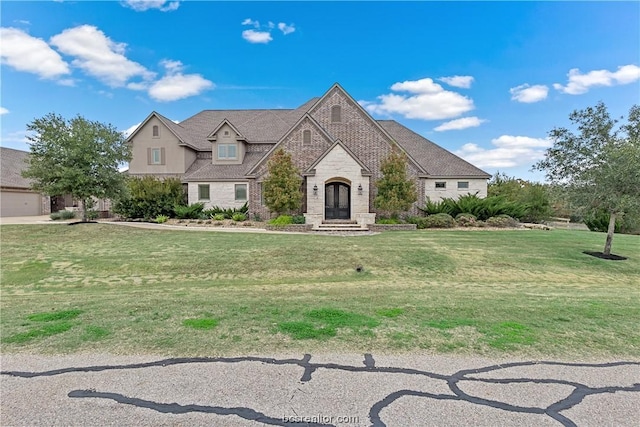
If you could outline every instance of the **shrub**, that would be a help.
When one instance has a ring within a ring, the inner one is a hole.
[[[470,227],[477,226],[478,221],[475,215],[467,213],[461,213],[457,215],[455,219],[458,226],[463,227]]]
[[[288,225],[293,224],[293,220],[292,216],[286,215],[281,215],[276,218],[270,220],[268,224],[277,225]]]
[[[238,222],[246,221],[247,217],[245,214],[239,212],[232,215],[232,220]]]
[[[243,214],[248,215],[248,201],[243,206],[239,208],[223,208],[216,206],[210,209],[204,210],[203,209],[202,216],[207,217],[204,219],[218,219],[216,220],[232,219],[234,214],[239,213]]]
[[[89,210],[86,212],[86,216],[87,220],[94,220],[98,218],[98,212],[95,210]]]
[[[174,206],[174,212],[177,218],[182,219],[199,219],[204,207],[204,203],[200,202],[201,203],[195,203],[188,206],[178,205]]]
[[[629,213],[617,217],[614,230],[615,233],[630,234],[640,234],[640,217],[636,214]],[[609,213],[603,210],[596,210],[587,213],[584,217],[583,221],[591,231],[607,232],[609,223],[610,215]]]
[[[75,212],[66,210],[61,210],[57,212],[55,212],[50,214],[50,218],[55,221],[56,220],[66,220],[70,219],[75,218]]]
[[[74,211],[62,210],[63,211],[59,211],[61,216],[61,219],[64,220],[72,219],[76,216]]]
[[[516,227],[518,224],[517,220],[507,215],[502,214],[497,216],[491,217],[486,220],[486,225],[491,227],[508,228]]]
[[[519,202],[507,200],[504,196],[493,196],[485,198],[480,198],[475,194],[468,194],[456,199],[446,198],[438,202],[432,202],[427,198],[423,207],[419,209],[428,215],[442,213],[446,213],[454,217],[462,213],[473,214],[478,220],[485,220],[491,217],[505,214],[518,219],[524,217],[527,211],[527,205]]]
[[[452,228],[456,226],[456,223],[454,219],[451,215],[444,213],[437,214],[431,215],[425,217],[425,228]]]
[[[180,180],[175,178],[169,178],[162,181],[153,177],[147,176],[142,178],[129,178],[127,181],[126,193],[114,204],[114,212],[126,218],[144,218],[146,219],[155,218],[159,215],[174,216],[174,205],[180,205],[185,203],[185,194]]]
[[[305,224],[306,222],[304,215],[294,215],[292,218],[293,225],[294,224]]]
[[[159,215],[155,218],[155,222],[159,224],[165,223],[168,219],[169,218],[165,215]]]
[[[419,229],[423,229],[427,228],[427,217],[411,217],[407,218],[406,222],[412,224],[416,224],[418,230]]]

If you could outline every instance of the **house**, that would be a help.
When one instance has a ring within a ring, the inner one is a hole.
[[[335,84],[321,97],[312,99],[295,109],[241,110],[205,110],[177,124],[153,111],[128,138],[133,150],[128,172],[132,176],[152,175],[160,178],[175,177],[181,179],[187,190],[189,203],[204,202],[206,207],[240,207],[248,201],[249,212],[266,219],[271,215],[263,201],[262,184],[268,173],[268,161],[276,149],[281,148],[290,153],[303,178],[303,211],[307,222],[316,225],[328,220],[338,219],[356,221],[363,226],[375,222],[376,181],[381,177],[380,164],[396,144],[408,158],[407,172],[417,185],[418,199],[411,212],[428,197],[433,200],[476,192],[482,197],[486,197],[488,174],[393,120],[374,120],[339,84]]]
[[[22,171],[27,168],[30,153],[10,148],[0,147],[0,217],[32,216],[45,215],[62,210],[71,210],[80,213],[82,209],[81,201],[76,200],[69,194],[54,196],[48,196],[34,191],[30,188],[32,180],[22,177]],[[107,199],[94,199],[94,210],[98,211],[102,216],[107,216],[111,206],[111,201]]]
[[[30,216],[45,215],[50,213],[51,205],[49,197],[36,192],[30,189],[30,180],[23,178],[21,174],[28,164],[29,153],[27,152],[10,148],[0,147],[0,217]]]

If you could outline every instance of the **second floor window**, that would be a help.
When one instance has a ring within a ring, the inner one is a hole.
[[[223,160],[233,160],[237,159],[237,144],[218,144],[218,159]]]
[[[159,136],[159,126],[155,125],[152,128],[152,135],[154,138],[158,138]]]

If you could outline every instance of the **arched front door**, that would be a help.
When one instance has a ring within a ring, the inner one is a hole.
[[[338,182],[334,182],[325,185],[325,219],[329,220],[332,219],[350,219],[350,186],[346,184]]]

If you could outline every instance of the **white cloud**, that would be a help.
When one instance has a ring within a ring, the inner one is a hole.
[[[469,98],[454,92],[445,90],[430,78],[425,78],[415,81],[398,82],[391,86],[391,90],[398,92],[408,92],[412,95],[387,94],[379,96],[380,103],[370,102],[365,102],[364,107],[372,113],[383,114],[398,114],[411,119],[438,120],[456,117],[474,109],[473,101]]]
[[[124,0],[122,3],[123,5],[132,9],[139,12],[146,11],[152,9],[157,9],[163,12],[172,11],[178,9],[180,5],[180,1],[153,0]]]
[[[142,122],[140,122],[138,123],[133,125],[126,129],[126,130],[120,132],[126,137],[124,138],[127,138],[139,127]]]
[[[64,75],[70,74],[70,69],[68,65],[57,52],[52,49],[44,40],[33,37],[21,30],[14,28],[0,28],[0,38],[2,42],[0,54],[2,63],[18,70],[35,74],[42,78],[50,79],[54,79]]]
[[[289,25],[283,22],[279,22],[281,23],[278,23],[278,29],[285,35],[295,32],[295,27],[293,23]]]
[[[459,130],[473,127],[477,127],[483,123],[487,121],[474,116],[469,117],[465,117],[446,122],[433,129],[437,131]]]
[[[463,158],[473,164],[479,167],[494,168],[506,168],[529,165],[544,157],[545,149],[552,145],[551,140],[544,138],[534,138],[522,136],[503,135],[498,138],[492,140],[492,145],[496,148],[485,149],[473,143],[469,143],[462,146],[460,150],[455,151],[455,154]]]
[[[164,102],[177,100],[200,94],[204,91],[216,87],[213,83],[198,74],[182,74],[184,67],[180,61],[164,60],[160,64],[165,67],[167,74],[161,79],[153,83],[148,90],[149,95],[155,100]]]
[[[533,103],[541,101],[547,98],[548,92],[548,87],[544,85],[535,85],[523,84],[510,89],[510,92],[512,95],[511,99],[523,103]]]
[[[26,25],[31,25],[31,22],[27,20],[14,20],[13,22],[17,24]]]
[[[97,78],[112,87],[120,87],[125,85],[128,80],[134,77],[141,77],[147,81],[155,76],[141,65],[124,57],[126,44],[114,42],[95,26],[83,25],[65,30],[61,33],[51,38],[51,43],[64,53],[75,57],[72,64]]]
[[[7,108],[1,107],[0,108],[0,115],[8,114],[10,112]]]
[[[470,88],[475,78],[471,76],[459,76],[455,75],[457,76],[443,77],[439,78],[438,80],[442,81],[451,86],[462,88]]]
[[[242,37],[246,40],[251,43],[262,43],[266,44],[273,40],[269,31],[258,31],[249,29],[251,30],[246,30],[242,32]]]
[[[616,72],[605,70],[596,70],[583,74],[576,68],[570,70],[568,74],[568,82],[566,86],[557,83],[552,86],[557,90],[566,94],[576,95],[586,93],[593,86],[611,86],[628,84],[640,80],[640,67],[635,65],[626,65],[620,66]]]
[[[250,18],[246,18],[241,24],[241,25],[245,25],[252,26],[257,29],[261,28],[260,27],[260,25],[259,21],[255,21]]]

